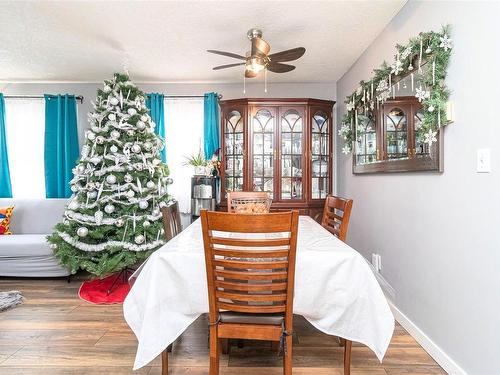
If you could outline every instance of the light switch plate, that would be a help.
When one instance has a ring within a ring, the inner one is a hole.
[[[490,173],[491,171],[491,152],[489,148],[485,148],[483,149],[478,149],[477,152],[477,172],[480,173]]]

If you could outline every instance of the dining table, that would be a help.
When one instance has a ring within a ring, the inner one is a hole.
[[[391,341],[394,328],[394,318],[385,296],[365,258],[353,248],[340,240],[308,216],[299,216],[293,312],[302,316],[321,332],[367,345],[381,362]],[[134,276],[134,283],[123,304],[124,318],[137,337],[138,345],[133,370],[146,366],[173,342],[201,315],[209,312],[207,283],[201,222],[198,218],[179,234],[153,253]]]

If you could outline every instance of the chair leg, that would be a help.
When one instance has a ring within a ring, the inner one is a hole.
[[[162,367],[161,374],[164,375],[168,375],[168,351],[166,348],[162,353],[161,358],[162,356]]]
[[[219,375],[219,364],[220,344],[216,325],[210,327],[210,362],[209,375]]]
[[[230,347],[229,343],[229,339],[220,339],[221,353],[226,355],[229,354]]]
[[[293,341],[293,337],[291,336],[287,336],[285,340],[286,349],[286,353],[284,356],[284,375],[292,375],[293,361],[292,359],[293,357],[292,353],[293,349],[293,344],[292,346]]]
[[[344,375],[350,375],[351,351],[352,345],[352,341],[348,340],[345,340],[344,353]]]
[[[344,338],[338,337],[339,344],[342,348],[343,346],[344,348],[346,341]]]

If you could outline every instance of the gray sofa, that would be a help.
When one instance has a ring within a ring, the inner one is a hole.
[[[43,199],[31,200],[2,198],[0,202],[0,207],[15,206],[11,220],[10,227],[13,235],[0,235],[0,276],[33,277],[60,277],[69,275],[69,270],[59,264],[45,238],[51,233],[55,224],[61,221],[68,199]]]

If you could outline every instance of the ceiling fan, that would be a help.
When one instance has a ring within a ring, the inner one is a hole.
[[[272,54],[269,54],[271,48],[268,42],[262,39],[262,31],[258,29],[254,28],[247,31],[247,36],[251,42],[251,50],[244,56],[229,52],[214,50],[207,50],[207,52],[243,60],[244,62],[230,64],[214,67],[213,70],[219,70],[239,66],[245,66],[245,78],[255,78],[261,71],[266,70],[276,73],[285,73],[294,70],[295,66],[282,63],[296,60],[302,56],[306,51],[304,47],[299,47]]]

